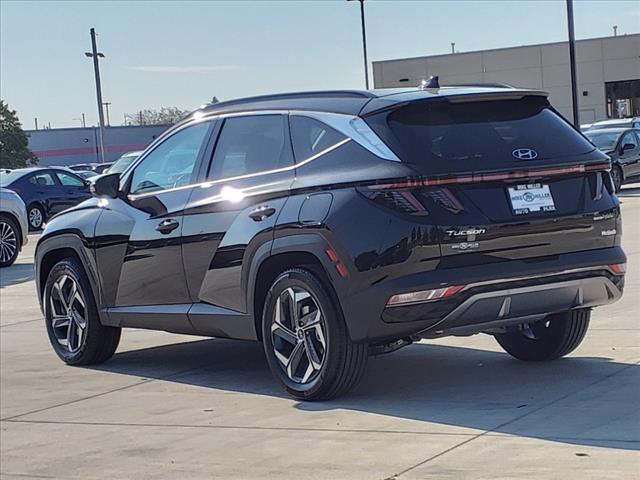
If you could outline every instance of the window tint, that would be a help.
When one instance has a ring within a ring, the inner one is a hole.
[[[55,186],[56,184],[51,174],[46,172],[41,172],[33,175],[29,178],[29,182],[35,185],[42,186]]]
[[[61,184],[65,186],[85,186],[84,182],[79,178],[74,175],[68,173],[60,172],[55,172]]]
[[[303,161],[343,140],[345,136],[318,120],[303,116],[293,115],[290,120],[291,128],[291,132],[295,157],[298,162]]]
[[[209,177],[214,180],[234,177],[271,170],[291,165],[292,161],[286,141],[286,130],[285,115],[258,115],[256,116],[234,117],[226,119],[216,146]]]
[[[631,144],[634,145],[634,149],[638,148],[638,143],[635,136],[633,132],[628,132],[623,138],[621,144],[623,146],[627,144]]]
[[[206,134],[210,126],[209,122],[202,122],[195,125],[182,129],[165,140],[150,152],[134,170],[130,189],[131,193],[144,193],[187,185],[191,182],[197,157],[205,139]]]
[[[454,103],[433,100],[414,102],[398,109],[369,117],[367,121],[375,132],[394,150],[403,161],[419,165],[431,173],[453,173],[478,169],[497,168],[523,164],[512,155],[514,150],[522,148],[534,149],[538,155],[537,159],[542,160],[586,153],[594,149],[593,145],[550,108],[545,98],[528,97],[520,100],[482,101],[474,102]]]

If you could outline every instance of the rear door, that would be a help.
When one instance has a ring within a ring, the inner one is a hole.
[[[459,265],[464,255],[464,265],[556,255],[561,253],[613,246],[618,203],[605,187],[608,159],[550,108],[546,98],[537,96],[509,100],[455,99],[418,101],[367,119],[374,129],[391,147],[402,160],[414,168],[421,179],[407,187],[425,207],[425,221],[439,226],[441,250],[446,264]]]
[[[65,209],[65,196],[63,188],[57,178],[51,170],[40,170],[31,175],[28,179],[29,184],[34,194],[33,197],[45,206],[46,214],[48,216],[58,213]]]
[[[203,302],[245,314],[249,310],[245,300],[247,273],[251,259],[258,249],[270,244],[276,219],[287,198],[289,188],[293,180],[293,160],[286,114],[255,113],[244,115],[235,115],[221,120],[205,183],[194,189],[185,212],[183,232],[184,244],[183,254],[189,292],[193,302]],[[206,325],[196,325],[201,331],[206,331]],[[191,322],[198,323],[199,319],[195,316]]]

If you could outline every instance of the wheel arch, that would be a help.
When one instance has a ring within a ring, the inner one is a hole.
[[[55,264],[65,258],[72,257],[79,261],[85,270],[92,290],[92,294],[97,306],[101,321],[101,323],[105,324],[102,317],[98,276],[95,260],[93,256],[86,246],[85,242],[76,234],[69,233],[41,239],[36,248],[35,262],[36,270],[36,283],[39,302],[42,310],[44,289],[48,275]]]

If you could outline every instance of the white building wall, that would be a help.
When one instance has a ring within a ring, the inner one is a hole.
[[[543,89],[550,92],[550,101],[564,116],[571,120],[572,115],[568,42],[556,43],[434,56],[373,62],[374,84],[376,88],[385,88],[415,86],[431,75],[438,75],[442,85],[479,82],[503,82],[519,87]],[[605,82],[640,79],[640,34],[576,41],[576,52],[579,100],[582,124],[607,118],[605,90]]]

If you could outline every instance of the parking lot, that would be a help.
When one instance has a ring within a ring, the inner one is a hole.
[[[624,244],[629,264],[624,298],[618,303],[595,310],[587,339],[569,358],[549,363],[521,363],[506,355],[489,335],[418,343],[393,354],[371,358],[364,380],[351,395],[333,402],[303,403],[288,398],[271,378],[260,344],[183,336],[140,330],[126,330],[115,358],[96,368],[64,367],[49,346],[33,283],[33,254],[38,236],[33,236],[15,266],[0,271],[1,456],[2,479],[45,478],[159,478],[182,479],[190,478],[449,479],[543,478],[619,479],[640,477],[640,319],[636,302],[640,295],[640,184],[623,189]]]

